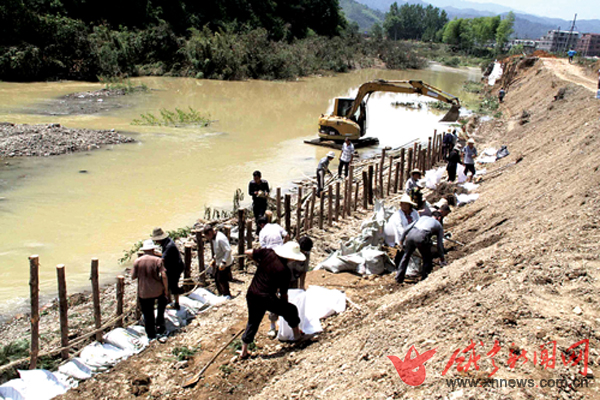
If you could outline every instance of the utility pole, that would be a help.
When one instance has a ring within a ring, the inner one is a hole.
[[[567,39],[565,43],[565,47],[562,52],[567,51],[570,49],[570,44],[573,32],[574,31],[576,22],[577,14],[575,14],[569,32]]]

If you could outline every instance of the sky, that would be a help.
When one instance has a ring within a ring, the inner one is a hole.
[[[470,0],[479,3],[493,3],[512,8],[519,11],[541,16],[555,18],[560,18],[571,21],[575,13],[578,13],[577,19],[600,19],[600,2],[597,0],[509,0],[492,0],[488,1],[482,0]]]

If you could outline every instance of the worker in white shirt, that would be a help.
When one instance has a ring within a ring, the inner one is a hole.
[[[203,230],[205,238],[212,242],[214,250],[214,259],[210,262],[213,269],[217,288],[219,295],[224,296],[231,297],[228,278],[231,274],[231,267],[234,261],[230,244],[226,236],[221,232],[216,232],[212,226],[206,225]]]
[[[338,176],[341,177],[343,169],[345,169],[345,176],[347,177],[349,174],[349,165],[353,160],[355,150],[351,140],[347,137],[343,145],[342,146],[342,150],[340,154],[339,164],[338,169]]]
[[[283,244],[289,240],[289,235],[285,229],[276,223],[271,223],[270,220],[272,216],[272,212],[270,210],[265,213],[265,216],[258,218],[258,226],[260,227],[259,242],[261,248],[272,249]]]

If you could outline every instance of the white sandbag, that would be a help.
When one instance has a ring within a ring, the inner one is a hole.
[[[322,331],[322,327],[318,318],[309,319],[306,313],[306,291],[299,289],[292,289],[288,291],[288,301],[297,307],[300,320],[300,329],[306,334],[314,334]],[[285,341],[293,340],[294,336],[293,331],[284,318],[280,316],[278,321],[279,325],[277,339]]]
[[[386,245],[390,246],[394,246],[396,242],[396,226],[401,226],[401,218],[398,212],[394,212],[392,216],[388,219],[384,226],[384,241]]]
[[[0,386],[0,399],[11,400],[26,400],[20,392],[25,390],[24,382],[20,379],[13,379]]]
[[[340,291],[332,289],[328,289],[318,286],[309,286],[306,292],[305,310],[307,318],[310,320],[326,318],[337,313],[343,313],[346,309],[346,294]]]
[[[192,292],[188,297],[194,300],[199,301],[203,303],[207,303],[212,306],[220,304],[226,301],[228,299],[224,296],[217,296],[212,293],[204,288],[199,288]]]
[[[83,380],[91,378],[92,374],[92,370],[79,358],[75,358],[63,365],[59,366],[58,371],[66,375],[74,378],[79,380]]]
[[[432,169],[425,172],[425,186],[430,189],[435,189],[440,181],[441,181],[444,173],[446,169],[446,167],[441,167],[437,169]]]
[[[360,263],[365,261],[361,259],[357,259],[351,255],[352,256],[342,256],[340,251],[336,251],[329,257],[325,260],[318,264],[314,270],[325,269],[333,273],[337,273],[345,271],[356,271]]]
[[[363,264],[359,266],[357,272],[362,275],[379,275],[383,274],[386,270],[384,259],[384,256],[388,256],[382,251],[378,250],[374,248],[368,248],[362,250],[360,254],[364,260],[365,260]]]
[[[59,382],[57,378],[49,371],[41,369],[34,370],[18,370],[20,377],[24,384],[25,391],[21,390],[19,391],[25,400],[49,400],[56,396],[66,393],[69,388]]]
[[[459,206],[470,203],[475,201],[479,198],[479,194],[475,193],[471,194],[456,194],[457,204],[457,206]]]
[[[98,342],[93,342],[93,343],[85,347],[80,354],[80,358],[84,364],[85,364],[94,372],[103,371],[114,365],[121,360],[128,357],[128,353],[119,348],[108,344],[102,344]]]
[[[418,256],[413,254],[410,259],[409,262],[405,276],[405,277],[410,278],[414,278],[419,276],[421,272],[422,263],[422,259]]]
[[[56,371],[52,373],[56,378],[58,381],[60,383],[68,389],[76,388],[79,384],[78,380],[76,380],[72,377],[62,373],[60,371]]]
[[[140,336],[137,335],[123,328],[118,327],[114,329],[103,336],[104,342],[107,344],[109,344],[121,349],[129,355],[137,354],[138,353],[145,348],[147,344],[140,340]]]
[[[186,296],[180,296],[179,299],[179,304],[187,308],[194,314],[196,314],[210,307],[210,304],[195,300],[190,298]]]
[[[479,187],[479,185],[472,182],[466,182],[462,184],[458,186],[460,186],[464,188],[469,192],[471,192],[475,190]]]
[[[486,148],[482,153],[482,155],[487,156],[494,156],[495,158],[497,151],[497,149],[493,148]]]
[[[494,163],[496,160],[496,156],[494,155],[492,156],[481,156],[477,158],[476,162],[480,164]]]
[[[484,167],[483,169],[477,169],[476,172],[475,176],[479,176],[484,175],[488,172],[487,171]]]
[[[460,164],[458,164],[457,167],[457,183],[462,183],[466,182],[467,178],[466,174],[465,173],[465,169],[464,165]]]

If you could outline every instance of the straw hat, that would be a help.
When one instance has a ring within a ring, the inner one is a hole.
[[[168,234],[161,229],[163,228],[157,227],[159,228],[154,228],[154,229],[151,235],[151,239],[155,241],[160,241],[165,239],[168,238]]]
[[[142,251],[149,251],[157,249],[152,239],[146,239],[148,240],[144,240],[143,243],[142,247],[139,249]]]
[[[335,153],[332,151],[331,151],[327,153],[327,157],[330,158],[335,158]]]
[[[467,144],[473,144],[475,143],[474,139],[470,138],[472,139],[468,139]]]
[[[406,203],[411,205],[414,207],[418,206],[412,201],[411,197],[407,194],[403,194],[400,200],[400,203]]]
[[[413,169],[410,173],[411,177],[413,174],[417,174],[418,173],[420,175],[422,175],[422,172],[418,169]]]
[[[290,241],[273,249],[275,253],[280,257],[301,262],[306,260],[306,256],[301,252],[300,247],[298,243],[294,241]]]

